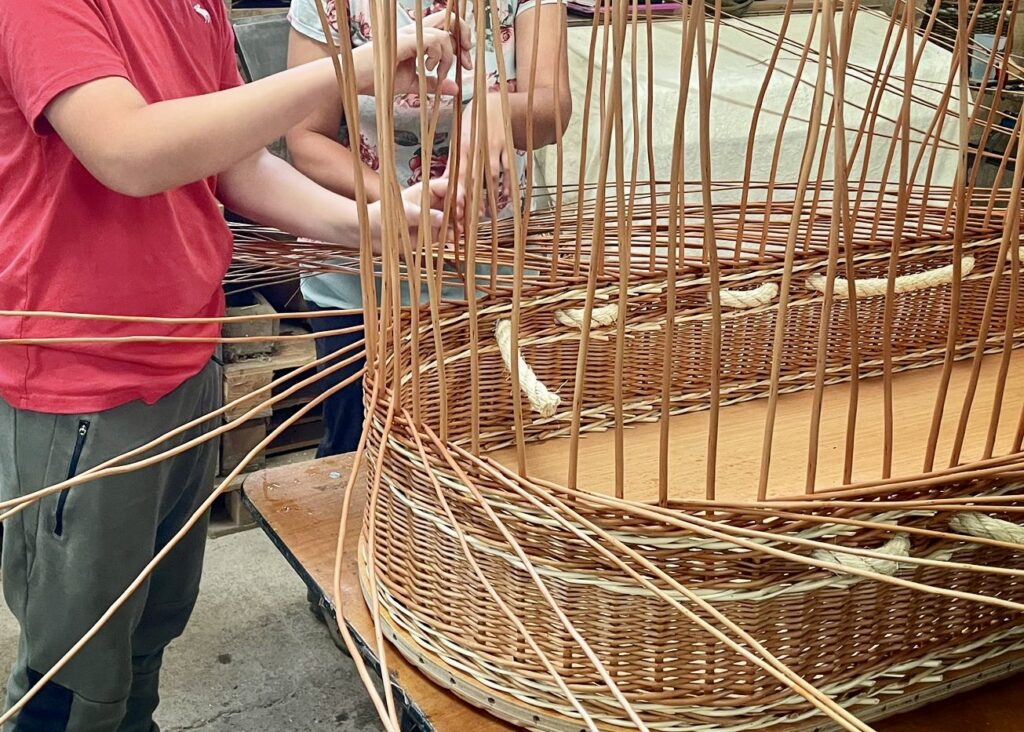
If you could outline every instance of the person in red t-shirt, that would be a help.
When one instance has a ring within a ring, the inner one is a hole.
[[[231,257],[231,236],[216,205],[308,238],[355,246],[359,240],[356,204],[316,185],[263,149],[313,112],[324,96],[338,93],[332,60],[326,59],[244,86],[237,72],[232,32],[222,0],[0,0],[0,340],[0,498],[10,500],[64,480],[145,443],[220,406],[221,390],[213,343],[161,343],[116,339],[137,335],[208,338],[218,335],[218,325],[137,323],[17,315],[37,311],[179,318],[216,318],[225,312],[221,283]],[[8,704],[17,703],[93,624],[210,494],[215,452],[209,443],[146,469],[93,482],[35,503],[10,520],[3,537],[2,565],[4,597],[21,625],[20,653],[8,685]],[[206,529],[202,521],[97,636],[18,713],[13,729],[151,732],[157,700],[162,649],[184,630],[198,591]],[[427,67],[444,80],[452,62],[468,66],[468,38],[426,28]],[[397,92],[416,88],[416,35],[402,32],[397,39]],[[372,50],[356,50],[356,85],[365,92],[372,88]],[[410,227],[419,220],[420,190],[409,188],[404,197]],[[77,342],[19,346],[4,340],[77,337]],[[202,433],[197,428],[163,444],[167,450]],[[429,184],[435,206],[448,188],[443,181]],[[382,212],[375,204],[369,217],[376,241]],[[431,81],[439,93],[455,93],[449,81]]]

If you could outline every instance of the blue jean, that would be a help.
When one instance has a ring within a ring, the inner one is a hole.
[[[363,427],[364,413],[362,380],[361,379],[334,393],[323,402],[324,435],[318,448],[317,457],[324,457],[352,452],[357,448]],[[310,323],[314,332],[318,333],[355,327],[361,329],[349,334],[325,336],[316,339],[317,356],[321,359],[346,347],[363,338],[363,319],[361,315],[311,318]],[[321,379],[320,384],[322,392],[340,383],[364,367],[365,357]],[[354,351],[320,367],[321,372],[326,368],[350,357]],[[309,310],[313,312],[326,310],[312,302],[308,302]]]

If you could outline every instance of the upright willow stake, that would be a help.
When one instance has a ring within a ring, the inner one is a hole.
[[[797,238],[799,233],[804,199],[808,187],[811,166],[816,153],[825,87],[826,62],[829,43],[830,23],[822,23],[819,38],[818,69],[806,139],[786,245],[784,269],[780,291],[780,298],[773,343],[769,397],[762,449],[761,468],[758,486],[758,499],[763,500],[767,495],[779,392],[787,314]],[[827,16],[833,12],[832,0],[821,0],[821,5],[815,0],[812,15],[817,15],[819,11]]]

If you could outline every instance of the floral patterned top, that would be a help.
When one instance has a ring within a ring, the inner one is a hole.
[[[453,117],[450,99],[443,107],[431,151],[425,155],[420,138],[420,105],[418,95],[411,94],[397,97],[395,111],[396,165],[399,182],[406,187],[422,181],[425,168],[431,178],[442,175],[447,166]],[[303,296],[323,308],[360,308],[362,304],[358,278],[348,275],[330,274],[303,278]],[[515,24],[518,15],[534,7],[538,0],[496,0],[499,16],[498,34],[510,90],[515,90],[516,69]],[[367,166],[379,171],[379,138],[376,128],[375,98],[364,96],[360,98],[360,157]],[[326,42],[316,0],[292,0],[289,21],[296,31],[321,43]],[[372,40],[370,0],[349,0],[349,31],[356,48]],[[398,27],[414,24],[413,15],[421,8],[426,15],[446,9],[445,0],[396,0],[398,4]],[[490,90],[497,91],[500,85],[494,31],[489,22],[485,39],[487,81]],[[472,100],[474,89],[474,70],[464,71],[463,104]],[[323,0],[334,32],[338,30],[338,5],[336,0]],[[347,147],[352,147],[348,128],[343,124],[339,134],[339,141]],[[511,216],[508,201],[499,201],[499,217]],[[466,21],[475,27],[472,12],[473,2],[469,2]],[[525,168],[521,152],[518,163],[522,184]],[[561,0],[539,0],[542,4]]]

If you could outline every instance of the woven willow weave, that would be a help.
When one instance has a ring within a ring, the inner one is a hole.
[[[377,105],[384,221],[381,253],[373,254],[367,230],[359,249],[302,242],[260,227],[236,226],[236,257],[227,285],[243,289],[315,273],[357,272],[364,283],[365,340],[283,375],[273,383],[180,429],[231,415],[193,443],[215,438],[366,356],[367,366],[303,406],[261,441],[95,625],[0,722],[5,723],[99,631],[261,449],[332,394],[364,376],[367,416],[359,457],[369,470],[359,558],[363,591],[376,625],[375,650],[387,675],[387,643],[453,693],[532,730],[870,730],[867,720],[1016,668],[1023,646],[1024,374],[1016,347],[1024,343],[1024,314],[1020,306],[1021,74],[1017,0],[899,3],[884,9],[822,0],[762,13],[757,0],[737,19],[715,4],[691,4],[659,21],[619,0],[610,0],[588,28],[570,27],[561,54],[516,48],[520,68],[545,68],[570,78],[573,117],[555,120],[559,139],[541,151],[532,143],[538,100],[562,111],[561,87],[541,93],[528,79],[485,78],[481,43],[460,83],[499,97],[506,117],[506,161],[525,148],[525,187],[512,180],[513,216],[489,224],[497,183],[485,180],[488,117],[478,107],[454,128],[470,138],[450,177],[465,182],[466,221],[448,236],[430,237],[427,219],[410,235],[394,172],[394,109]],[[0,506],[6,519],[47,495],[174,456],[164,436],[74,478]],[[395,3],[371,3],[376,99],[394,99]],[[496,2],[453,0],[435,7],[452,31],[469,22],[479,40],[499,26]],[[352,140],[360,134],[350,38],[331,41]],[[379,693],[342,617],[340,627],[387,730],[399,732],[399,715],[390,683]],[[425,150],[438,132],[439,101],[424,94],[418,104]],[[0,314],[161,324],[183,320],[63,313]],[[539,37],[540,11],[519,20],[521,35]],[[460,202],[453,185],[444,213],[451,224]],[[512,129],[513,92],[527,104]],[[350,483],[338,545],[342,548],[353,489]],[[57,345],[54,338],[1,342]],[[401,292],[426,293],[406,305]]]
[[[1021,531],[1014,522],[1020,485],[1022,392],[1013,352],[1024,330],[1019,291],[1019,119],[1002,112],[1018,73],[1012,54],[1016,8],[1004,5],[1003,53],[992,55],[972,41],[972,25],[990,6],[962,4],[950,30],[946,4],[878,10],[826,1],[768,16],[727,17],[713,4],[688,6],[681,17],[655,22],[617,1],[587,29],[570,29],[569,47],[587,49],[566,139],[539,153],[522,194],[530,205],[494,226],[472,219],[465,237],[439,244],[394,235],[382,254],[383,293],[368,340],[366,455],[370,495],[361,544],[362,588],[383,636],[438,683],[498,715],[529,728],[683,730],[818,729],[824,720],[855,730],[894,698],[993,667],[1021,649]],[[448,4],[481,34],[494,23],[492,6]],[[728,99],[739,58],[759,95]],[[403,306],[394,293],[430,285],[423,303]],[[471,288],[465,301],[443,301],[437,294],[452,282]],[[393,699],[377,698],[382,716],[397,729]],[[386,2],[375,9],[375,29],[395,20]],[[487,184],[468,189],[470,202],[488,200]],[[479,181],[483,152],[467,161]],[[901,435],[922,414],[924,429]],[[485,135],[478,117],[469,134]]]

